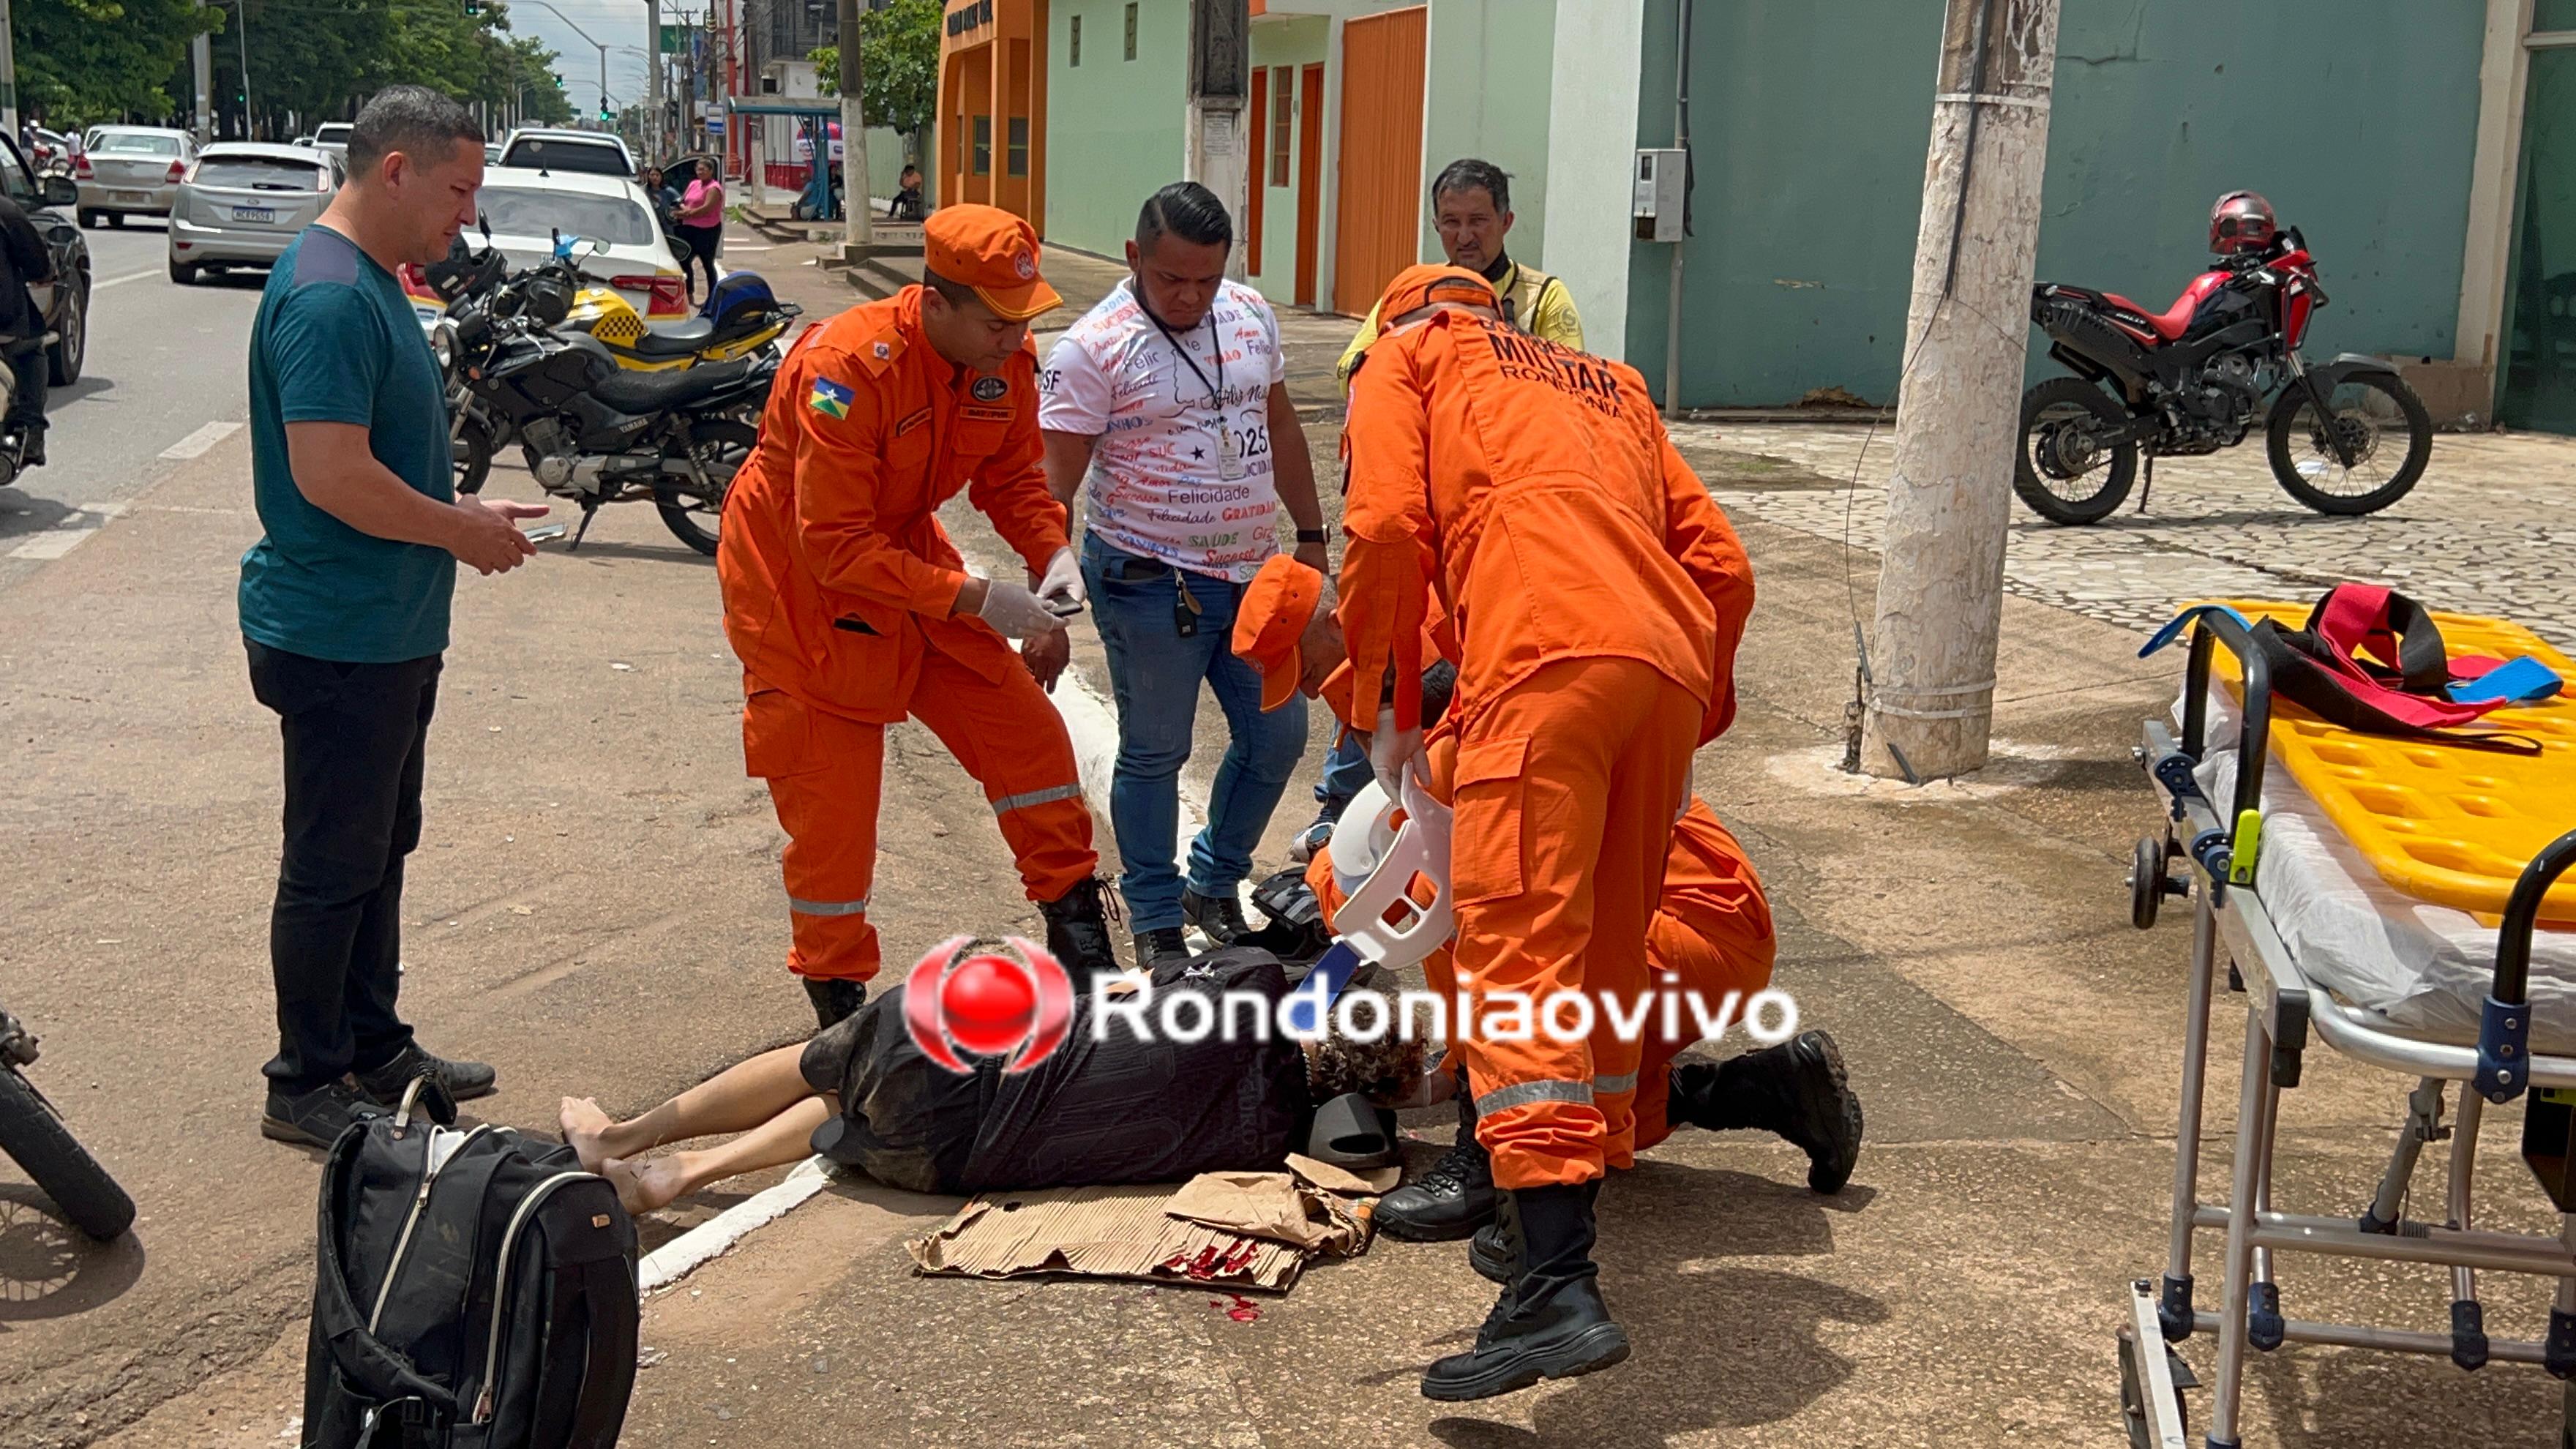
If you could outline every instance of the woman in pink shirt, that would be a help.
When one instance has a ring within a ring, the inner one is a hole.
[[[685,249],[681,262],[692,302],[696,300],[694,263],[703,265],[710,294],[717,280],[716,259],[724,215],[724,190],[711,161],[702,158],[696,163],[695,178],[689,183],[680,204],[676,230]]]

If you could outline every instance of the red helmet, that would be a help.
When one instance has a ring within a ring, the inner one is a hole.
[[[2235,191],[2222,196],[2212,210],[2209,234],[2210,251],[2222,254],[2257,251],[2271,244],[2278,232],[2276,217],[2270,204],[2259,194],[2249,191]]]

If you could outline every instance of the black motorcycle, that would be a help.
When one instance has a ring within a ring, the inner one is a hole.
[[[600,505],[649,500],[676,536],[704,555],[716,552],[723,502],[733,477],[756,447],[757,429],[742,419],[764,406],[779,363],[774,354],[659,373],[622,369],[606,345],[587,335],[554,331],[572,300],[562,280],[539,271],[464,298],[439,322],[432,344],[448,374],[459,492],[479,491],[501,439],[515,439],[541,488],[581,507],[576,548]]]
[[[38,1059],[37,1039],[4,1010],[0,1010],[0,1150],[15,1161],[80,1231],[104,1242],[128,1230],[137,1212],[130,1197],[70,1133],[59,1112],[21,1072]]]
[[[2035,512],[2060,525],[2093,523],[2116,510],[2136,481],[2142,456],[2150,486],[2155,457],[2209,454],[2236,444],[2260,426],[2275,480],[2302,505],[2329,515],[2363,515],[2395,504],[2418,482],[2429,459],[2433,428],[2424,404],[2387,361],[2354,353],[2311,367],[2298,351],[2313,313],[2327,303],[2302,236],[2292,227],[2259,251],[2230,257],[2195,279],[2171,307],[2159,315],[2117,294],[2043,281],[2032,290],[2032,318],[2051,339],[2049,355],[2076,375],[2045,379],[2025,393],[2015,491]]]

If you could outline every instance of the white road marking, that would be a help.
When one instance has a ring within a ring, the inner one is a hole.
[[[110,279],[93,283],[91,290],[93,292],[158,275],[165,275],[164,269],[141,271]]]
[[[233,433],[241,429],[245,424],[235,421],[213,421],[203,425],[161,452],[158,456],[161,460],[180,461],[192,460],[201,456]]]
[[[124,503],[101,503],[73,509],[49,528],[25,539],[9,551],[10,558],[42,561],[62,558],[124,510]]]
[[[766,1225],[821,1191],[828,1183],[820,1156],[797,1165],[783,1181],[743,1201],[644,1256],[638,1264],[639,1292],[647,1295],[672,1286],[696,1268],[726,1252],[756,1228]]]

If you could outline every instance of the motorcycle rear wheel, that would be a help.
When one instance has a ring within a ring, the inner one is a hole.
[[[13,1159],[76,1227],[92,1238],[106,1242],[128,1230],[137,1211],[130,1197],[78,1142],[51,1108],[13,1068],[0,1067],[0,1151]]]
[[[2393,375],[2373,372],[2346,376],[2326,390],[2326,403],[2355,453],[2354,465],[2347,470],[2337,459],[2306,390],[2294,382],[2276,401],[2267,425],[2267,452],[2276,480],[2295,500],[2317,512],[2335,516],[2359,516],[2382,510],[2403,498],[2421,478],[2429,459],[2433,430],[2428,410],[2412,388]],[[2394,424],[2403,423],[2404,452],[2393,454]]]
[[[2126,416],[2119,404],[2098,385],[2077,377],[2063,376],[2044,380],[2027,391],[2022,401],[2021,436],[2014,476],[2015,491],[2032,510],[2055,524],[2076,525],[2093,523],[2115,512],[2130,490],[2137,470],[2138,447],[2131,441],[2105,447],[2092,440],[2095,433],[2126,424]]]
[[[722,509],[734,475],[748,461],[757,442],[757,429],[730,419],[700,420],[692,425],[692,449],[716,486],[716,494],[711,500],[699,494],[692,479],[666,473],[658,492],[657,507],[671,533],[700,553],[711,556],[717,552]]]

